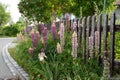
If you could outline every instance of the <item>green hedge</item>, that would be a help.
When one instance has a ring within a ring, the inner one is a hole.
[[[2,28],[0,32],[1,35],[8,36],[16,36],[17,32],[18,34],[20,30],[19,29],[19,25],[15,24],[11,24],[13,25],[2,27]]]

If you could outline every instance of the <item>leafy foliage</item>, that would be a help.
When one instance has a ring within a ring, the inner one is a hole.
[[[2,27],[1,31],[1,35],[10,36],[16,36],[16,34],[20,32],[19,26],[20,27],[18,24],[12,24],[9,26]]]
[[[57,53],[56,49],[56,45],[59,40],[55,40],[55,41],[52,40],[52,36],[49,34],[48,42],[47,43],[47,47],[45,49],[45,53],[47,57],[44,62],[40,62],[38,58],[38,53],[40,53],[40,49],[43,48],[44,45],[43,45],[40,40],[39,44],[34,51],[34,55],[32,59],[31,60],[30,55],[28,51],[32,44],[31,40],[28,38],[26,38],[24,42],[22,42],[17,46],[13,49],[10,49],[11,54],[16,61],[29,73],[30,77],[31,80],[65,80],[83,80],[94,79],[99,80],[102,75],[102,67],[101,67],[93,63],[96,63],[96,60],[89,60],[88,64],[83,63],[82,60],[81,56],[80,56],[74,60],[72,57],[71,52],[71,38],[70,33],[66,33],[65,36],[65,45],[62,53],[61,54]]]
[[[21,0],[21,2],[19,4],[19,9],[22,14],[29,18],[29,19],[34,20],[45,22],[50,22],[50,20],[54,17],[60,17],[61,15],[62,14],[67,12],[72,13],[76,16],[79,17],[83,16],[87,16],[92,15],[97,13],[97,14],[106,11],[104,10],[112,9],[108,7],[111,6],[111,3],[113,7],[113,4],[114,0],[103,0],[105,1],[101,0]]]
[[[10,13],[6,12],[7,5],[6,7],[4,4],[0,3],[0,27],[5,24],[10,20]]]

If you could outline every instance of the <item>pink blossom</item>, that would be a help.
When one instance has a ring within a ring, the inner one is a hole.
[[[60,25],[60,43],[63,50],[64,44],[64,24],[62,22]]]
[[[43,31],[42,32],[42,37],[44,45],[44,47],[46,47],[47,39],[47,27],[44,27]]]
[[[76,58],[77,56],[77,45],[78,47],[77,40],[77,33],[74,31],[72,35],[72,54],[73,58]]]
[[[33,53],[34,49],[30,47],[29,49],[30,57],[32,58],[33,57]]]
[[[30,33],[30,37],[32,40],[33,47],[36,47],[38,43],[40,36],[40,35],[38,31],[33,31]]]
[[[54,41],[56,37],[56,27],[55,22],[53,22],[51,27],[51,31],[53,39]]]

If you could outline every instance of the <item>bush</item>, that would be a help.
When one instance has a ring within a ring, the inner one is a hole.
[[[13,25],[3,27],[2,30],[2,34],[6,36],[17,36],[15,35],[19,32],[18,25],[16,24],[11,24]]]

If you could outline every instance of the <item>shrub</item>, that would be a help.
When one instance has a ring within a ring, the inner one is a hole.
[[[18,25],[16,24],[11,24],[13,25],[3,27],[2,30],[2,34],[8,36],[17,36],[15,35],[19,32]]]

